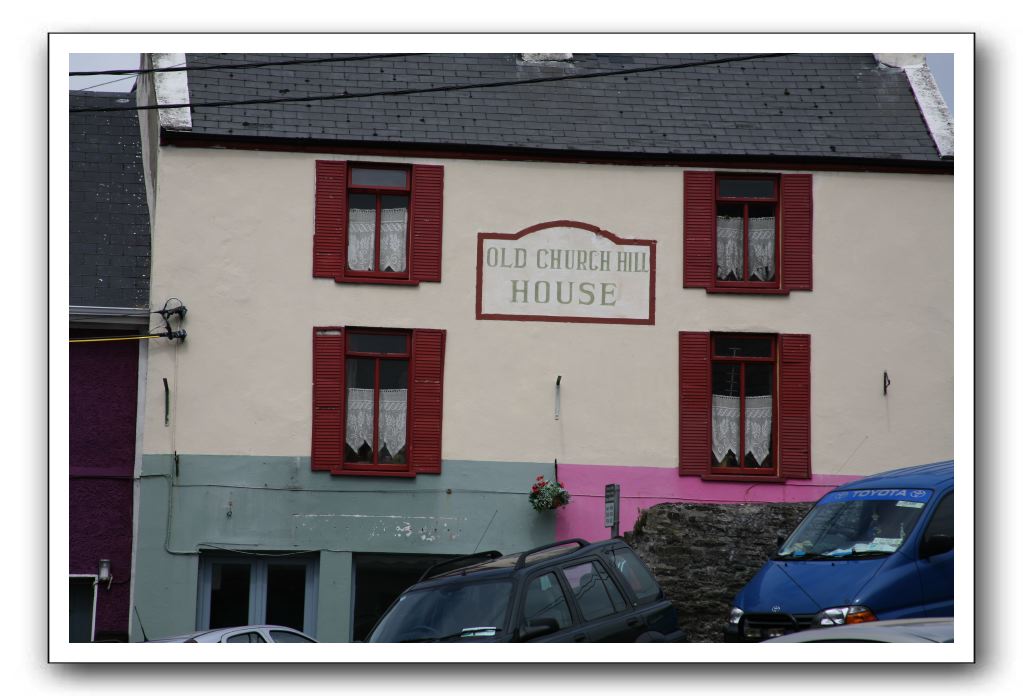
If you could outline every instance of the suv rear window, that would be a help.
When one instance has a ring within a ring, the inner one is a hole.
[[[492,636],[504,629],[513,584],[509,581],[443,585],[421,590],[413,590],[403,594],[381,620],[366,642],[412,642],[464,637],[483,637]]]
[[[636,596],[639,604],[644,604],[655,600],[660,594],[660,587],[644,565],[629,548],[622,547],[612,549],[608,552],[615,566],[624,578]]]
[[[566,567],[563,572],[573,592],[584,619],[588,621],[610,615],[625,608],[626,604],[620,592],[611,581],[603,567],[598,562],[587,562],[582,564]]]

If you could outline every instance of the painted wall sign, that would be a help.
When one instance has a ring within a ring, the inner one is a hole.
[[[514,234],[482,233],[478,234],[476,312],[479,319],[654,324],[655,241],[622,239],[609,232],[585,223],[563,220],[537,224]]]

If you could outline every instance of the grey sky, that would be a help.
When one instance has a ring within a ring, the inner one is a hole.
[[[70,71],[88,71],[122,69],[136,69],[139,65],[139,54],[92,53],[94,54],[70,54]],[[940,90],[954,117],[953,54],[945,53],[926,53],[928,63]],[[134,76],[87,76],[70,78],[70,89],[76,90],[91,89],[102,91],[127,92],[131,90],[134,83]]]

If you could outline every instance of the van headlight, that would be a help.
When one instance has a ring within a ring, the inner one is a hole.
[[[823,610],[816,615],[813,621],[813,626],[829,626],[844,625],[868,622],[878,620],[874,614],[868,607],[859,605],[852,606],[836,607]]]
[[[736,607],[732,607],[730,613],[729,617],[728,622],[733,625],[738,625],[744,613],[740,608]]]

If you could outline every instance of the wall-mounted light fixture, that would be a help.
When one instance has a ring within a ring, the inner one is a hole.
[[[112,582],[111,563],[109,559],[99,559],[97,582],[106,582],[109,590]]]
[[[555,420],[560,420],[560,385],[562,377],[558,375],[556,380],[555,389],[555,409],[554,416]]]

